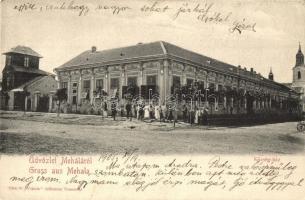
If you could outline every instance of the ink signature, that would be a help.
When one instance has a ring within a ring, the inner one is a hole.
[[[255,27],[256,27],[256,23],[251,23],[253,24],[246,23],[246,19],[245,18],[241,21],[234,21],[233,25],[234,26],[229,29],[229,32],[234,33],[236,31],[240,34],[244,31],[251,31],[256,32]]]

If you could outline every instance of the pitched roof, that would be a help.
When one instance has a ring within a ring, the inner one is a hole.
[[[20,66],[12,65],[11,68],[15,71],[20,72],[33,73],[43,75],[53,75],[50,73],[39,69],[33,68],[28,67],[28,68]]]
[[[33,56],[37,57],[42,58],[42,56],[33,50],[29,47],[23,46],[18,45],[18,46],[12,48],[7,52],[6,52],[3,54],[15,53],[27,55]]]
[[[218,70],[236,73],[237,71],[237,67],[220,61],[191,51],[163,41],[159,41],[155,42],[142,44],[140,42],[139,44],[130,46],[99,51],[93,52],[90,50],[85,51],[57,68],[55,69],[69,68],[100,63],[104,63],[128,59],[142,58],[152,56],[162,56],[169,55],[185,59],[198,64],[203,64],[212,66]],[[250,72],[243,71],[242,74],[250,74]]]
[[[32,79],[29,81],[13,89],[21,88],[19,89],[24,89],[24,87],[27,87],[39,80],[45,77],[43,76],[37,76],[39,77],[34,77],[36,78]]]
[[[75,67],[88,65],[95,64],[101,64],[109,62],[116,61],[155,56],[172,56],[180,58],[196,63],[200,65],[205,65],[227,73],[231,73],[245,75],[248,77],[252,76],[254,74],[252,72],[242,69],[238,67],[218,60],[213,58],[202,55],[197,53],[163,41],[156,41],[158,42],[147,43],[112,49],[92,52],[91,50],[86,51],[77,56],[55,69],[67,69]],[[255,75],[260,78],[260,79],[271,84],[277,85],[283,89],[287,90],[287,87],[263,77],[259,74]]]
[[[69,68],[69,67],[85,65],[89,64],[102,63],[111,61],[115,61],[125,59],[130,59],[134,58],[150,56],[159,55],[163,55],[164,53],[162,48],[160,44],[160,42],[152,42],[154,43],[141,44],[125,47],[117,48],[106,50],[93,52],[90,50],[84,52],[69,61],[65,63],[59,67],[57,68]]]
[[[169,43],[165,42],[163,42],[163,43],[168,54],[180,57],[191,61],[197,63],[201,64],[210,65],[217,69],[222,70],[230,71],[234,70],[235,66],[228,64],[212,58],[205,56],[189,50],[185,49]]]

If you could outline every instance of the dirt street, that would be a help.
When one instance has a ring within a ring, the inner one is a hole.
[[[304,154],[304,145],[305,133],[298,133],[296,130],[296,122],[263,125],[247,127],[191,127],[187,125],[177,124],[178,128],[173,129],[173,125],[168,123],[152,122],[154,123],[141,122],[134,120],[132,122],[126,121],[121,121],[113,122],[110,118],[101,120],[95,116],[86,116],[64,115],[59,118],[55,115],[45,114],[38,115],[31,118],[29,112],[26,117],[22,117],[23,113],[2,113],[0,118],[1,122],[0,133],[0,152],[10,154],[50,153],[61,154],[84,154],[121,151],[132,148],[137,148],[140,154],[158,154],[162,155],[173,154],[267,154]],[[70,119],[78,120],[79,123],[73,123]],[[85,119],[84,123],[80,122]]]

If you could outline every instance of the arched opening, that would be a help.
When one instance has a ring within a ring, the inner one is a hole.
[[[298,71],[298,79],[301,79],[301,73],[302,72]]]

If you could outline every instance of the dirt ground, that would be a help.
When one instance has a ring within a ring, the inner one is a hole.
[[[304,147],[305,133],[298,133],[296,130],[296,122],[292,122],[273,124],[245,127],[204,127],[192,126],[182,123],[177,123],[175,129],[172,123],[148,122],[141,122],[136,120],[128,121],[124,118],[113,121],[111,118],[103,119],[99,116],[78,115],[62,114],[59,118],[53,113],[28,113],[24,116],[23,112],[8,112],[0,111],[0,152],[7,154],[29,154],[33,153],[72,154],[95,154],[99,153],[123,151],[132,148],[137,148],[140,154],[155,154],[159,155],[178,154],[259,154],[263,153],[280,154],[304,154]]]

